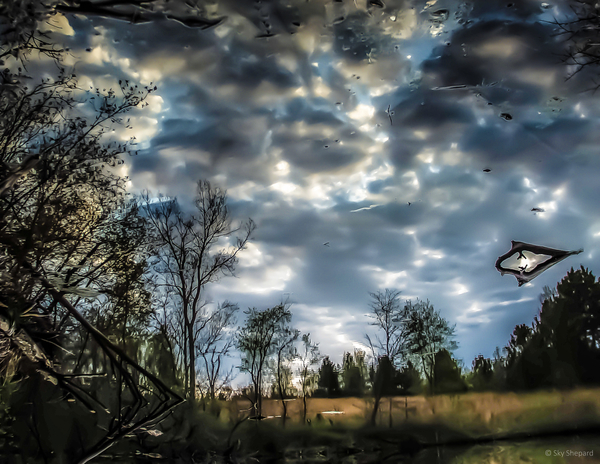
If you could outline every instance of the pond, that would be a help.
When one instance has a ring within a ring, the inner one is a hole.
[[[598,423],[600,411],[596,394],[553,396],[550,391],[566,392],[600,385],[600,281],[600,163],[600,7],[592,0],[175,0],[0,0],[0,457],[19,462],[83,462],[144,447],[144,460],[158,459],[159,451],[186,462],[236,449],[230,435],[245,413],[274,429],[289,416],[309,443],[344,442],[334,431],[345,426],[400,427],[438,419],[466,437],[565,420]],[[421,462],[591,462],[598,457],[583,454],[589,441],[564,441],[485,444],[470,448],[427,448],[405,459]],[[285,459],[383,460],[386,455],[349,447],[295,450]],[[246,453],[277,449],[273,433],[269,442]],[[500,404],[491,392],[505,395]]]
[[[397,462],[415,464],[561,464],[573,463],[584,464],[597,463],[600,451],[599,436],[565,437],[555,436],[551,440],[511,441],[504,441],[490,444],[462,447],[434,447],[423,450],[411,455],[389,452],[364,452],[357,450],[336,453],[330,450],[319,448],[293,453],[295,457],[289,456],[280,461],[285,463],[322,462],[337,462],[345,464],[390,463]]]

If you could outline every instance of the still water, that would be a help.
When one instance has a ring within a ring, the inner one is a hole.
[[[575,437],[554,437],[547,439],[524,441],[503,441],[486,445],[429,448],[410,455],[387,452],[355,452],[351,450],[344,453],[336,452],[322,448],[318,449],[307,450],[285,458],[282,462],[289,463],[324,462],[331,462],[347,464],[387,463],[436,464],[448,463],[453,464],[551,464],[574,463],[583,464],[600,463],[600,436],[588,436]]]

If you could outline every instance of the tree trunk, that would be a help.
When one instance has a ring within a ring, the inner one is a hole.
[[[277,384],[278,386],[280,399],[282,403],[283,414],[282,415],[282,424],[284,428],[285,426],[287,411],[286,403],[284,400],[284,390],[282,387],[281,370],[281,351],[278,356],[277,375]]]
[[[282,424],[284,428],[285,426],[287,415],[287,407],[286,403],[284,399],[284,395],[283,395],[280,390],[280,395],[282,403],[283,411],[282,420]]]
[[[303,423],[306,423],[307,409],[306,393],[304,391],[303,393]]]
[[[261,416],[262,412],[262,409],[261,394],[259,385],[261,380],[259,377],[259,381],[255,384],[255,402],[253,406],[254,408],[254,416],[257,417]]]
[[[381,397],[380,395],[376,395],[375,398],[375,402],[371,417],[371,423],[374,427],[376,424],[377,413],[378,411]]]
[[[194,339],[193,335],[194,329],[194,321],[195,317],[188,321],[188,332],[189,366],[189,378],[190,382],[189,389],[189,395],[192,400],[195,400],[196,396],[196,373],[195,366]]]

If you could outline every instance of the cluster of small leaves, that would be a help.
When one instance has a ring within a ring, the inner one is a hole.
[[[59,291],[71,294],[76,300],[93,298],[99,291],[106,291],[114,281],[120,261],[130,261],[132,251],[137,245],[126,251],[117,246],[120,232],[131,226],[115,219],[114,213],[125,201],[125,184],[128,180],[107,169],[122,163],[121,155],[128,150],[127,144],[116,142],[105,143],[103,137],[110,126],[119,120],[121,114],[141,105],[154,88],[122,89],[120,98],[112,91],[95,93],[101,105],[90,119],[76,113],[78,90],[75,76],[62,74],[54,79],[47,78],[29,88],[29,79],[21,72],[15,74],[6,70],[0,74],[0,205],[0,240],[6,252],[0,257],[0,270],[8,278],[3,280],[3,299],[11,311],[18,315],[34,300],[45,317],[57,310],[55,305],[48,306],[44,290],[27,272],[21,274],[19,262],[26,260],[43,273]]]
[[[37,51],[57,60],[61,58],[63,50],[52,43],[48,35],[39,31],[38,24],[49,20],[55,13],[56,2],[51,0],[47,1],[35,0],[7,0],[0,3],[0,67],[6,58],[11,57],[23,63],[33,51]]]

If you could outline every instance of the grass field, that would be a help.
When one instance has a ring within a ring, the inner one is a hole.
[[[391,422],[394,427],[410,424],[436,424],[445,425],[471,436],[517,433],[540,429],[549,430],[600,425],[600,388],[565,391],[541,391],[530,393],[500,393],[490,392],[453,395],[422,396],[383,398],[380,403],[377,418],[377,426],[389,426],[391,408]],[[374,404],[373,398],[312,398],[307,400],[308,411],[307,416],[313,424],[320,422],[342,425],[362,425],[370,419]],[[251,405],[246,399],[223,403],[223,420],[228,421],[243,415]],[[281,402],[273,399],[263,400],[263,415],[277,422],[282,413]],[[288,422],[302,422],[302,399],[287,400]]]
[[[155,437],[148,435],[117,447],[126,455],[134,450],[139,456],[161,456],[164,462],[186,463],[190,462],[233,463],[278,462],[294,463],[319,462],[364,463],[397,462],[450,462],[458,464],[485,463],[494,464],[539,463],[547,464],[570,463],[597,463],[600,455],[600,389],[580,389],[571,391],[543,391],[532,393],[472,393],[452,395],[383,398],[375,425],[369,424],[374,402],[369,398],[308,399],[308,424],[302,424],[302,399],[288,401],[288,419],[284,428],[281,417],[281,403],[275,400],[264,400],[262,413],[269,418],[261,421],[241,420],[248,416],[249,401],[242,400],[194,405],[184,404],[159,426],[164,435]],[[549,450],[589,450],[595,448],[595,457],[571,458],[544,454]],[[390,403],[392,424],[390,428]]]

